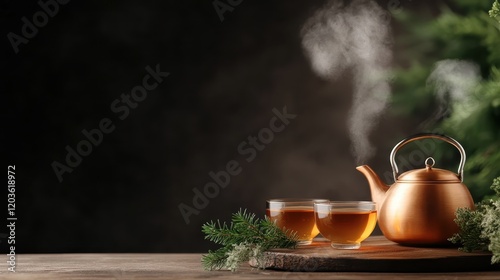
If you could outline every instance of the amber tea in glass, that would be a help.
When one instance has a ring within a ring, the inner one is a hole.
[[[311,243],[314,237],[318,235],[319,231],[315,224],[314,207],[314,202],[328,202],[328,200],[314,199],[272,199],[267,201],[266,206],[266,214],[270,219],[273,222],[279,227],[285,230],[288,230],[296,232],[299,239],[299,245],[306,245]]]
[[[361,242],[367,238],[374,230],[377,221],[376,202],[364,201],[332,201],[330,202],[314,204],[316,224],[321,234],[326,238],[331,241],[331,247],[339,249],[357,249],[361,247]]]

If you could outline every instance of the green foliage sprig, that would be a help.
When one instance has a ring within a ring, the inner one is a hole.
[[[477,204],[475,210],[461,208],[457,210],[455,221],[460,228],[460,232],[451,237],[449,240],[454,243],[458,243],[462,245],[459,249],[463,251],[470,252],[476,250],[488,250],[493,253],[492,260],[491,258],[492,263],[500,263],[500,176],[499,178],[494,179],[491,188],[497,195],[486,201]]]
[[[500,22],[500,2],[499,4],[498,0],[495,0],[495,1],[492,6],[491,10],[488,11],[489,16],[496,19]]]
[[[247,213],[247,210],[240,210],[232,215],[232,221],[230,225],[225,223],[210,221],[202,226],[202,231],[206,236],[204,238],[215,243],[223,246],[215,251],[210,251],[202,257],[202,264],[205,270],[209,270],[228,269],[232,271],[237,270],[239,264],[254,258],[257,262],[258,267],[261,268],[265,265],[264,252],[269,249],[274,248],[295,248],[298,243],[298,238],[295,232],[287,230],[284,231],[266,217],[263,219],[256,218],[255,214]]]

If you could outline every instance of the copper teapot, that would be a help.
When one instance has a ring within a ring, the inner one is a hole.
[[[385,185],[372,169],[366,165],[356,167],[366,176],[370,186],[372,199],[377,203],[378,219],[378,224],[385,237],[392,241],[402,244],[422,246],[429,245],[433,246],[451,244],[446,240],[459,230],[454,220],[456,208],[467,208],[474,209],[474,202],[468,189],[463,183],[463,170],[466,158],[466,154],[460,143],[450,137],[444,135],[428,133],[414,135],[403,140],[394,147],[390,155],[390,159],[395,183],[391,186]],[[425,160],[426,168],[413,170],[400,174],[395,161],[395,156],[398,150],[410,142],[428,138],[435,138],[448,142],[459,150],[461,157],[457,174],[450,171],[432,167],[436,163],[431,156]]]

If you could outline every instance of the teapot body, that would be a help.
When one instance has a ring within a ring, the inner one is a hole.
[[[462,182],[434,182],[397,182],[388,189],[385,200],[379,209],[378,218],[378,224],[385,237],[392,241],[402,244],[409,245],[445,245],[450,243],[447,239],[459,230],[455,222],[455,213],[458,208],[467,208],[474,209],[474,201],[467,188]]]
[[[367,165],[358,166],[357,169],[364,174],[369,183],[372,198],[377,204],[378,225],[386,238],[392,241],[406,245],[428,246],[450,245],[448,239],[460,230],[455,222],[457,208],[464,208],[475,209],[474,201],[468,189],[463,183],[463,172],[466,159],[465,151],[459,142],[452,138],[445,135],[430,133],[420,133],[402,140],[394,147],[390,155],[390,161],[395,183],[391,186],[384,184],[378,175]],[[460,154],[460,160],[457,173],[434,167],[435,161],[431,156],[425,160],[425,168],[410,170],[400,174],[396,161],[396,154],[399,149],[411,142],[428,138],[445,141],[457,148]]]

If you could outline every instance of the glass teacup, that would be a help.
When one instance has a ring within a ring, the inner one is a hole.
[[[329,202],[322,202],[314,203],[314,211],[316,223],[320,233],[326,238],[331,241],[331,247],[338,249],[356,249],[360,248],[361,244],[374,230],[377,220],[376,203],[369,201],[331,201]]]
[[[283,199],[271,199],[266,201],[266,214],[270,219],[273,222],[279,227],[285,230],[288,230],[296,232],[299,240],[299,245],[307,245],[312,243],[313,238],[318,235],[319,231],[315,224],[314,205],[315,202],[329,202],[325,199],[301,199],[285,198]]]

